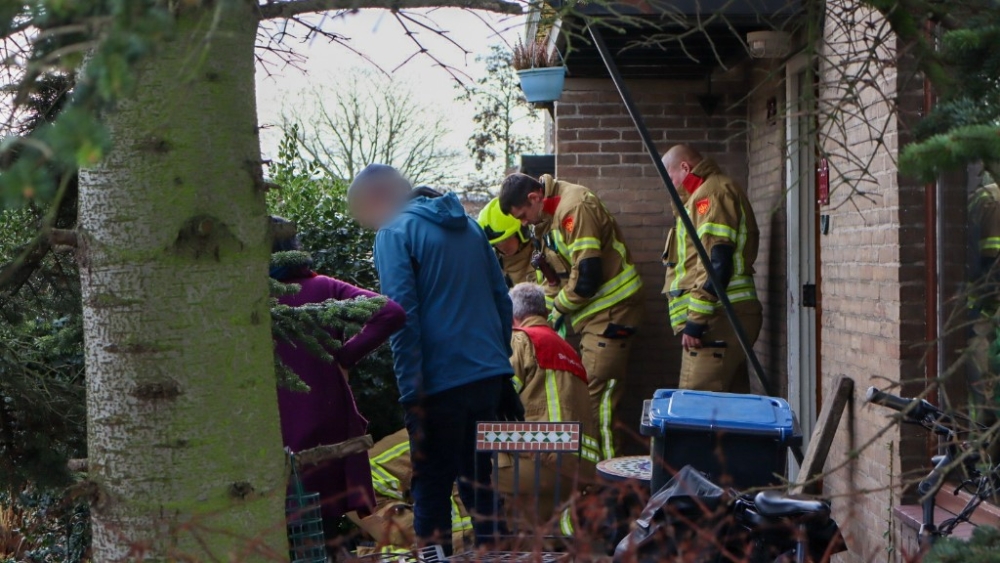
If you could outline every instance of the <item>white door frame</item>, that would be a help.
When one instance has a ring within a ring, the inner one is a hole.
[[[788,352],[787,356],[788,400],[799,421],[805,442],[809,439],[816,419],[817,377],[817,341],[816,308],[802,307],[803,285],[816,283],[816,250],[815,138],[812,109],[805,104],[815,105],[812,94],[802,95],[811,85],[802,84],[803,80],[812,75],[806,71],[812,60],[803,52],[786,62],[785,73],[786,92],[785,147],[786,199],[787,331]],[[797,464],[790,458],[789,477],[794,480],[798,469]]]

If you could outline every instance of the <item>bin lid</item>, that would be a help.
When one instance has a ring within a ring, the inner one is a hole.
[[[646,430],[655,430],[654,434],[661,434],[669,430],[719,431],[772,437],[790,442],[798,431],[790,407],[786,401],[779,398],[756,395],[669,389],[661,389],[656,391],[649,405],[648,418],[644,417],[643,424],[651,426]]]

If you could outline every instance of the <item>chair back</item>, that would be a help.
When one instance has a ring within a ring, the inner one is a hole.
[[[494,495],[494,536],[501,534],[501,511],[499,505],[499,459],[501,453],[509,454],[512,459],[513,498],[521,497],[520,465],[525,454],[529,454],[530,461],[534,466],[530,498],[533,502],[534,514],[539,514],[542,497],[542,480],[543,455],[555,454],[555,479],[553,495],[553,511],[556,515],[561,503],[561,495],[563,456],[568,455],[579,456],[582,442],[582,425],[578,422],[480,422],[477,427],[477,453],[491,453],[493,464],[493,485],[498,494]],[[514,509],[506,511],[512,518],[514,525],[509,528],[509,532],[516,533],[517,522],[524,520],[518,516],[522,508],[515,503]],[[574,488],[578,485],[574,476]]]

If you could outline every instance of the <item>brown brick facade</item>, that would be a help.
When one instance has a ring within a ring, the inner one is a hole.
[[[757,292],[764,311],[764,323],[755,348],[764,370],[780,396],[787,396],[787,338],[786,297],[787,290],[786,223],[785,139],[784,114],[785,100],[783,68],[774,63],[763,62],[753,66],[751,73],[752,87],[747,102],[749,150],[749,175],[746,189],[757,218],[760,234],[760,244],[755,277]],[[768,117],[769,101],[778,115]]]
[[[900,391],[899,385],[923,380],[924,302],[924,252],[923,187],[900,177],[895,165],[900,140],[901,121],[919,110],[919,89],[914,96],[912,79],[897,69],[895,39],[871,30],[883,29],[881,20],[847,2],[829,2],[820,61],[820,148],[830,161],[831,203],[822,210],[830,216],[830,234],[821,237],[823,314],[821,350],[824,391],[837,375],[848,375],[856,381],[856,395],[829,456],[825,492],[833,498],[851,548],[844,561],[892,560],[887,549],[901,544],[890,509],[904,500],[899,470],[914,468],[926,459],[926,438],[888,424],[884,408],[862,404],[865,390],[871,384]]]
[[[822,41],[817,56],[819,155],[829,160],[831,201],[819,211],[829,217],[829,233],[819,236],[821,394],[829,393],[832,382],[841,374],[854,378],[856,389],[828,457],[825,494],[830,497],[851,549],[840,561],[892,561],[915,544],[894,516],[893,507],[914,501],[906,486],[927,462],[927,436],[891,425],[883,408],[863,404],[869,384],[913,395],[924,389],[925,299],[926,244],[924,186],[900,176],[896,167],[899,146],[907,142],[908,126],[922,110],[922,82],[906,60],[897,60],[897,46],[881,20],[849,0],[827,1]],[[781,61],[754,61],[715,77],[715,92],[723,93],[715,115],[707,117],[697,101],[705,82],[633,80],[628,83],[661,152],[674,143],[687,142],[718,161],[725,171],[746,186],[761,232],[756,284],[764,309],[764,328],[755,348],[768,375],[784,395],[787,388],[787,307],[785,135],[785,75]],[[630,429],[636,429],[642,401],[658,388],[676,386],[679,363],[679,340],[668,327],[660,255],[672,218],[668,197],[610,80],[568,78],[562,99],[556,105],[554,131],[558,177],[588,186],[599,195],[624,229],[625,237],[646,284],[647,314],[634,348],[621,416]],[[945,212],[958,217],[964,202]],[[769,115],[769,106],[778,108],[776,119]]]
[[[644,281],[647,304],[645,318],[633,350],[621,415],[630,431],[637,432],[643,398],[650,398],[656,389],[677,386],[680,360],[679,337],[675,337],[669,327],[665,298],[661,293],[664,276],[661,256],[668,231],[673,224],[668,195],[639,139],[637,132],[610,80],[569,79],[555,112],[556,173],[560,178],[587,186],[598,195],[622,227],[626,241]],[[704,81],[685,83],[652,80],[630,81],[632,93],[661,153],[675,143],[689,143],[718,161],[724,170],[740,182],[746,182],[747,152],[745,130],[746,107],[743,103],[746,88],[741,71],[716,78],[715,92],[724,92],[714,116],[706,116],[698,101],[705,88]],[[645,447],[636,435],[629,448],[636,452]]]

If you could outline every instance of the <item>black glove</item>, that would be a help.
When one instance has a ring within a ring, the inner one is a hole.
[[[510,422],[523,422],[525,419],[525,410],[518,394],[514,387],[512,378],[504,383],[503,382],[497,413],[498,420]]]

